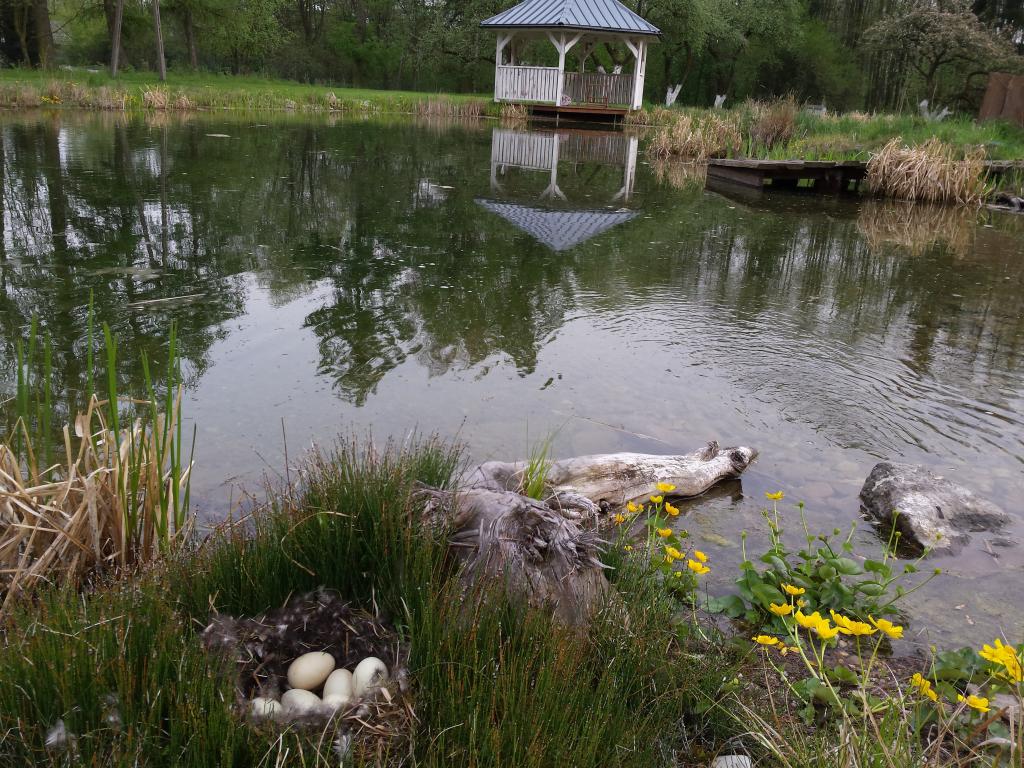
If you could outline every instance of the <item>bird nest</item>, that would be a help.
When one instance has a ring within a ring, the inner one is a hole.
[[[204,645],[212,652],[227,654],[237,668],[236,689],[239,710],[254,725],[291,728],[328,734],[336,750],[345,754],[394,755],[409,743],[409,735],[415,718],[408,690],[407,650],[400,644],[395,630],[377,616],[362,609],[333,590],[321,588],[313,592],[293,597],[283,606],[254,617],[236,617],[216,613],[203,633]],[[293,660],[312,651],[328,652],[335,660],[336,668],[354,669],[359,662],[370,656],[382,659],[390,673],[388,681],[375,692],[334,711],[327,707],[297,716],[286,716],[273,720],[256,720],[252,714],[251,700],[260,696],[279,700],[288,687],[287,670]]]

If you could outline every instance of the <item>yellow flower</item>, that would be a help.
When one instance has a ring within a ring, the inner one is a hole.
[[[688,559],[687,564],[688,568],[699,575],[704,575],[712,570],[707,566],[693,559]]]
[[[926,697],[934,702],[938,701],[938,696],[932,687],[932,683],[919,673],[915,673],[911,678],[911,685],[916,688],[921,695]]]
[[[663,500],[663,496],[659,495],[657,496],[651,496],[650,499],[651,502],[657,504],[661,503]]]
[[[852,619],[839,614],[832,610],[830,612],[833,620],[843,634],[858,636],[865,636],[874,634],[877,630],[869,624]]]
[[[893,639],[900,639],[903,634],[903,627],[885,619],[881,619],[877,620],[869,615],[869,620],[877,629],[881,631],[889,637]]]
[[[806,591],[806,589],[797,587],[790,584],[785,584],[785,582],[782,586],[784,590],[788,595],[792,596],[796,596],[803,595]]]
[[[796,602],[797,607],[801,608],[805,606],[806,605],[806,601],[802,599],[798,599]]]
[[[780,616],[785,616],[789,614],[793,611],[793,606],[787,603],[785,604],[775,604],[773,603],[769,605],[769,610],[776,615]]]
[[[775,637],[767,635],[759,635],[752,638],[754,642],[760,645],[770,647],[780,644],[781,641]]]
[[[670,555],[666,554],[665,558],[665,562],[667,565],[671,565],[675,562],[675,558],[674,558]]]
[[[620,513],[616,513],[613,518],[614,522],[619,525],[625,522],[626,518]]]
[[[672,528],[658,528],[656,530],[658,535],[663,538],[666,538],[672,535]]]
[[[982,713],[986,713],[990,710],[988,698],[972,695],[968,695],[966,698],[958,693],[957,700],[959,702],[966,702],[968,706]]]
[[[997,637],[994,641],[994,646],[984,645],[979,654],[985,660],[1001,665],[1005,668],[1007,676],[1014,682],[1022,682],[1024,677],[1022,667],[1015,650],[1012,646],[1004,645]]]
[[[679,550],[672,546],[666,546],[664,549],[668,556],[674,559],[683,559],[683,554]]]
[[[879,630],[866,623],[858,621],[851,620],[846,627],[840,628],[840,630],[843,634],[855,636],[870,636]]]
[[[682,574],[682,572],[680,571],[674,571],[673,574],[676,578],[681,578]]]
[[[828,623],[827,620],[822,617],[818,611],[808,615],[803,614],[801,611],[797,610],[794,615],[795,619],[800,626],[806,629],[813,629],[823,623]]]
[[[674,491],[676,488],[676,486],[672,484],[663,482],[659,482],[656,486],[657,490],[663,493],[668,493]]]
[[[814,632],[823,640],[828,640],[836,637],[839,632],[839,628],[831,626],[828,620],[824,619],[823,621],[814,627]]]
[[[788,646],[781,644],[779,648],[780,653],[784,656],[791,652],[798,652],[800,647],[794,646]]]
[[[629,552],[633,551],[633,546],[628,544],[623,547],[624,551]]]
[[[693,555],[695,559],[702,563],[706,563],[708,559],[707,555],[699,550],[694,550]]]
[[[639,511],[639,507],[633,502],[631,501],[626,504],[627,511],[631,513],[635,513]]]
[[[766,498],[770,500],[777,501],[784,499],[784,491],[777,491],[775,492],[766,492],[765,494]]]
[[[679,515],[679,509],[670,504],[671,503],[665,502],[665,510],[669,515],[674,517]]]

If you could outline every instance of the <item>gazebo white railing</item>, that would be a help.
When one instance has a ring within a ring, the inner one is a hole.
[[[497,33],[495,65],[495,101],[500,102],[555,105],[561,107],[578,107],[595,106],[636,109],[642,105],[644,79],[649,41],[658,39],[659,30],[616,0],[525,0],[519,4],[481,23],[481,27],[494,29]],[[585,71],[587,62],[601,44],[622,43],[633,56],[632,73]],[[553,45],[558,54],[558,67],[525,65],[518,59],[522,43],[545,38]],[[574,48],[579,71],[566,71],[566,57]]]
[[[561,71],[556,67],[499,65],[496,67],[495,86],[495,100],[503,102],[533,102],[558,104]]]

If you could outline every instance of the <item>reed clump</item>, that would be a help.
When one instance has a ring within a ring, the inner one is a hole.
[[[875,193],[903,200],[966,205],[980,205],[989,193],[985,166],[986,154],[984,147],[969,148],[961,155],[951,146],[934,137],[917,146],[907,147],[900,136],[891,140],[868,161],[868,188]]]
[[[730,116],[723,116],[711,112],[701,115],[679,114],[673,123],[657,130],[651,140],[648,151],[655,157],[664,158],[677,157],[701,162],[710,158],[725,157],[738,153],[743,145],[742,135],[736,121]]]
[[[529,110],[527,106],[522,104],[513,104],[507,103],[500,106],[499,116],[501,121],[510,123],[517,122],[523,122],[527,120],[529,116]]]
[[[918,256],[930,248],[941,245],[949,249],[955,256],[962,256],[969,251],[977,228],[977,212],[969,207],[953,207],[921,203],[896,204],[891,202],[883,203],[868,200],[862,207],[857,220],[857,228],[873,251],[891,244],[905,249],[913,255]]]
[[[670,159],[652,158],[651,169],[657,183],[666,185],[673,189],[679,190],[688,189],[701,189],[705,186],[707,174],[707,165],[703,163],[675,161]]]
[[[163,110],[167,109],[169,98],[167,91],[159,88],[153,88],[143,90],[143,106],[150,109]]]
[[[414,112],[421,117],[451,119],[477,119],[483,115],[485,107],[483,102],[474,100],[466,101],[456,101],[448,99],[427,99],[429,100],[417,102]]]
[[[788,143],[795,135],[800,108],[795,98],[791,96],[767,102],[761,101],[749,102],[746,108],[750,115],[747,131],[754,149],[768,151],[777,146]]]
[[[62,429],[57,450],[51,429],[56,414],[50,386],[51,358],[48,339],[39,340],[34,322],[26,346],[18,343],[18,378],[14,406],[17,416],[0,448],[0,591],[5,611],[16,597],[44,583],[77,590],[90,576],[127,571],[171,552],[190,529],[189,496],[192,457],[185,455],[181,421],[181,389],[175,332],[171,331],[165,393],[158,394],[146,357],[142,360],[147,390],[145,399],[129,398],[119,395],[116,372],[116,340],[108,328],[104,328],[107,367],[106,398],[91,394],[87,407]],[[96,392],[92,372],[92,318],[90,310],[86,391]]]

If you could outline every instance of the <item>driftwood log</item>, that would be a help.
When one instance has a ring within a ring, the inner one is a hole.
[[[645,501],[658,494],[657,483],[668,483],[677,487],[668,497],[695,497],[725,479],[738,477],[757,455],[753,449],[742,447],[722,449],[712,442],[702,450],[686,455],[663,456],[628,453],[585,456],[554,462],[548,465],[543,499],[539,500],[522,495],[527,462],[486,462],[469,471],[456,491],[425,490],[432,500],[427,508],[435,521],[450,531],[450,546],[463,565],[463,577],[467,590],[484,582],[503,581],[512,594],[523,596],[534,606],[549,606],[559,620],[572,625],[585,624],[605,603],[610,590],[600,558],[602,541],[596,530],[602,514],[616,511],[631,501]]]

